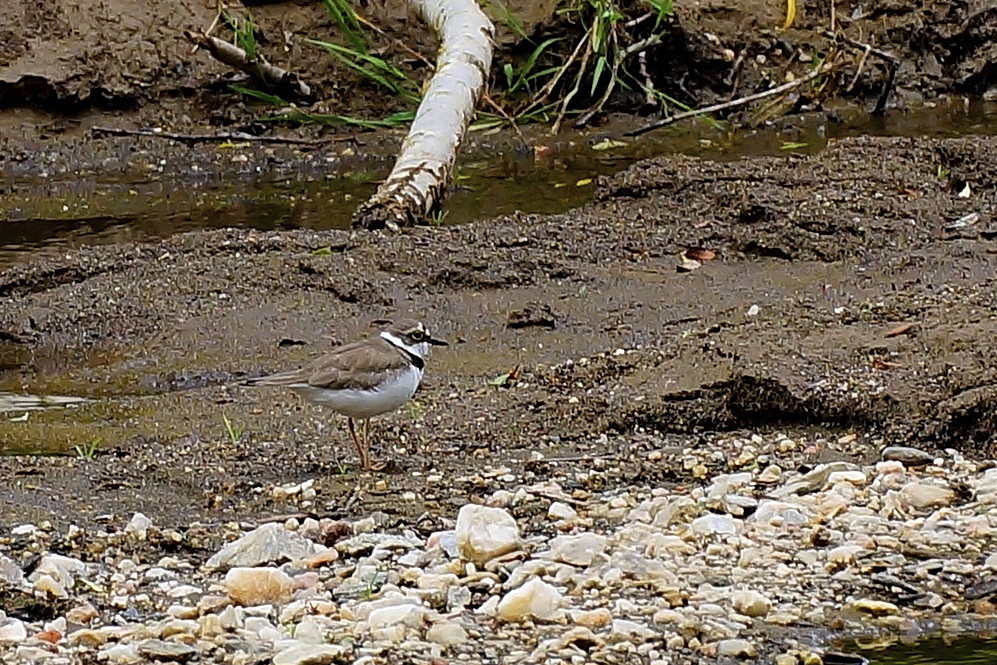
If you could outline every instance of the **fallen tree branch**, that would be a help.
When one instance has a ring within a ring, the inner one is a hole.
[[[787,92],[808,82],[829,71],[832,67],[829,57],[819,66],[804,76],[774,88],[723,103],[679,113],[631,131],[626,132],[625,136],[638,136],[688,118],[713,113],[719,111],[742,106]]]
[[[103,134],[115,136],[139,136],[166,139],[186,143],[221,142],[250,142],[273,143],[303,145],[317,145],[333,140],[352,140],[353,137],[337,137],[332,139],[318,140],[273,136],[257,136],[241,132],[216,134],[185,134],[143,129],[133,130],[98,126],[94,126],[90,130],[97,134]]]
[[[458,149],[483,92],[491,66],[493,26],[474,0],[410,0],[410,4],[419,11],[426,22],[439,36],[441,44],[435,73],[430,81],[392,171],[370,199],[355,212],[352,224],[369,228],[394,227],[423,220],[439,209],[442,198],[450,183]]]
[[[265,88],[278,92],[281,96],[302,99],[311,99],[312,89],[294,73],[269,63],[261,55],[258,59],[250,58],[245,50],[236,45],[203,32],[199,33],[184,31],[185,38],[195,45],[204,48],[217,60],[248,75]]]

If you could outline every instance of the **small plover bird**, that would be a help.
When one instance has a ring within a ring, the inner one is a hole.
[[[410,320],[400,320],[391,324],[377,336],[341,346],[302,368],[249,380],[250,385],[287,387],[309,401],[326,406],[347,417],[349,431],[364,470],[380,470],[385,464],[371,461],[369,443],[369,419],[396,410],[412,398],[422,379],[431,346],[446,346],[447,342],[434,338],[421,322]],[[358,437],[355,420],[361,420],[361,432]]]

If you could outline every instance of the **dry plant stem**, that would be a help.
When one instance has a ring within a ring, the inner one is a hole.
[[[645,100],[649,107],[656,105],[656,99],[654,96],[655,86],[647,70],[646,63],[646,52],[642,52],[638,54],[639,72],[644,81]]]
[[[582,41],[586,43],[587,47],[579,65],[579,69],[574,82],[572,89],[566,94],[561,103],[561,107],[551,129],[551,134],[555,135],[559,132],[560,126],[564,118],[571,100],[572,100],[579,89],[590,58],[593,52],[592,47],[593,32],[594,28],[590,28],[586,36]]]
[[[242,71],[264,86],[300,98],[307,98],[311,96],[311,88],[297,77],[294,73],[271,64],[261,57],[258,61],[251,60],[246,51],[236,45],[205,33],[193,33],[185,30],[184,36],[194,44],[206,49],[215,59],[231,67]]]
[[[832,66],[828,58],[824,63],[801,78],[765,91],[730,101],[677,114],[668,118],[663,119],[626,133],[627,136],[638,136],[685,119],[741,106],[787,92],[804,84],[831,70]]]
[[[584,128],[595,114],[601,112],[605,104],[614,90],[616,85],[619,66],[619,62],[613,64],[610,80],[604,93],[597,103],[584,113],[575,123],[576,128]]]
[[[872,49],[867,46],[863,51],[852,80],[846,90],[849,93],[853,91],[864,68],[866,62]]]
[[[588,32],[585,37],[579,41],[574,50],[562,67],[560,67],[555,75],[539,92],[535,100],[523,110],[524,115],[534,110],[542,107],[547,101],[561,78],[571,65],[576,61],[581,50],[588,45]]]
[[[149,130],[134,130],[94,126],[90,130],[97,134],[103,134],[117,136],[139,136],[157,138],[187,143],[218,142],[252,142],[309,145],[318,145],[333,140],[350,140],[343,137],[326,140],[312,140],[288,137],[270,136],[258,136],[242,133],[229,133],[205,135],[164,132]]]
[[[508,122],[515,132],[520,140],[525,144],[527,143],[525,137],[519,127],[515,119],[507,113],[507,111],[500,105],[488,94],[484,94],[483,99],[495,112]]]
[[[661,43],[661,37],[658,35],[654,35],[633,44],[632,44],[622,51],[619,58],[621,61],[636,53],[640,53],[648,49]]]
[[[624,28],[631,28],[635,27],[639,25],[648,19],[656,15],[654,12],[648,12],[640,16],[630,20],[622,24]]]

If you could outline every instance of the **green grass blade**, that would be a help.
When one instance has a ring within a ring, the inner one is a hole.
[[[368,52],[365,35],[359,19],[348,0],[322,0],[332,19],[357,51],[364,53]]]
[[[275,106],[289,106],[288,102],[278,96],[254,89],[234,84],[230,84],[229,89],[235,92]]]
[[[596,62],[593,74],[590,95],[594,96],[602,75],[607,63],[606,55],[600,55]]]

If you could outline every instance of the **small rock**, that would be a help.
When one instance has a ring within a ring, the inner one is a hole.
[[[58,583],[63,589],[69,589],[74,585],[77,578],[85,575],[87,571],[86,564],[78,559],[56,554],[46,554],[41,559],[38,565],[28,578],[33,581],[38,581],[41,577],[47,576]]]
[[[896,614],[900,609],[892,603],[868,599],[858,599],[848,604],[845,609],[855,613],[870,615],[876,617],[886,616]]]
[[[321,546],[303,537],[296,532],[289,531],[281,524],[269,523],[261,526],[228,544],[210,558],[206,563],[207,568],[224,570],[236,567],[250,567],[268,563],[277,563],[289,560],[306,559],[325,549]]]
[[[521,586],[507,593],[498,604],[498,616],[505,621],[512,622],[518,622],[532,617],[541,620],[552,620],[558,615],[562,602],[561,594],[552,586],[537,578],[532,578]]]
[[[554,329],[556,325],[556,317],[550,305],[542,302],[531,302],[521,309],[510,312],[507,319],[506,328],[515,329],[530,327],[541,327]]]
[[[925,466],[934,462],[934,455],[916,448],[904,446],[887,446],[881,452],[881,459],[885,461],[898,461],[909,467]]]
[[[8,618],[0,622],[0,642],[19,642],[25,640],[28,634],[26,625],[18,619],[14,618]]]
[[[917,510],[921,510],[929,508],[947,506],[954,500],[955,493],[946,487],[916,481],[907,484],[900,491],[900,497],[903,503]]]
[[[425,607],[412,603],[404,603],[373,608],[367,618],[368,625],[374,630],[400,624],[412,627],[418,627],[424,622],[427,612]]]
[[[477,564],[482,565],[497,557],[516,550],[520,547],[520,537],[518,525],[513,517],[505,509],[469,504],[460,509],[456,524],[456,540],[461,556]]]
[[[152,522],[147,516],[140,512],[135,512],[125,529],[125,533],[133,536],[139,540],[145,540],[148,533],[148,529],[152,526]]]
[[[772,605],[771,601],[760,593],[750,590],[738,591],[731,594],[731,601],[734,608],[738,613],[751,617],[763,617],[767,615],[771,609]]]
[[[21,567],[13,560],[1,554],[0,555],[0,582],[15,587],[25,587],[27,584]]]
[[[720,515],[711,513],[697,518],[692,521],[690,525],[690,530],[695,534],[703,536],[726,535],[732,535],[736,534],[738,530],[737,523],[734,518],[729,515]]]
[[[275,654],[272,659],[272,665],[328,665],[344,658],[350,651],[347,647],[338,645],[324,644],[320,645],[299,643],[284,649]]]
[[[138,653],[142,656],[151,660],[178,662],[186,662],[196,655],[196,650],[188,645],[177,642],[172,642],[156,639],[147,639],[138,644]]]
[[[589,566],[595,558],[605,551],[607,543],[607,537],[587,532],[574,535],[558,536],[551,541],[550,550],[547,554],[554,560],[578,566]]]
[[[756,658],[757,652],[753,644],[745,639],[734,638],[721,640],[717,644],[717,655],[721,656],[741,658]]]
[[[272,603],[280,603],[288,601],[291,597],[295,587],[294,582],[287,574],[277,568],[247,568],[242,567],[230,569],[224,578],[224,585],[229,597],[235,602],[244,606],[251,606]]]
[[[578,514],[574,508],[567,504],[559,501],[554,501],[548,509],[548,517],[553,520],[574,520]]]
[[[466,642],[468,638],[467,631],[460,625],[454,622],[448,621],[444,621],[434,624],[427,630],[426,639],[431,642],[445,646],[449,646]]]
[[[866,474],[857,470],[849,471],[836,471],[828,475],[828,483],[834,485],[840,482],[848,483],[858,487],[864,487],[868,481]]]
[[[613,618],[612,613],[606,608],[597,608],[590,610],[571,610],[569,614],[572,621],[579,625],[590,628],[600,628],[610,624]]]
[[[81,646],[93,648],[98,648],[106,644],[109,638],[106,633],[99,631],[87,629],[83,629],[70,633],[67,638],[68,644],[72,646]]]
[[[137,662],[142,659],[138,652],[138,648],[136,643],[118,643],[101,650],[99,658],[114,663],[128,664]]]

